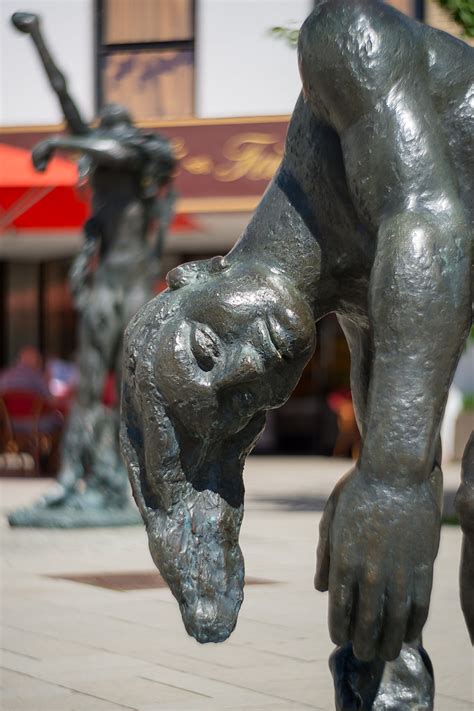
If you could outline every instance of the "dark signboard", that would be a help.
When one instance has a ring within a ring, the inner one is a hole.
[[[280,162],[283,153],[288,117],[270,117],[259,119],[194,120],[143,126],[144,130],[156,131],[168,137],[172,142],[179,161],[179,169],[176,184],[184,211],[208,211],[235,209],[241,204],[243,209],[251,209],[252,205],[264,191]],[[59,130],[54,127],[23,129],[0,129],[0,142],[29,149],[38,141]]]

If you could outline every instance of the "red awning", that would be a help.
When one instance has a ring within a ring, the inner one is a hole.
[[[38,172],[33,167],[30,150],[0,143],[0,232],[32,230],[76,230],[81,228],[87,218],[89,211],[88,198],[89,192],[87,188],[77,190],[77,166],[69,160],[59,157],[53,157],[44,173]],[[198,222],[190,215],[176,214],[170,227],[173,232],[199,230]]]
[[[75,164],[63,158],[55,157],[51,160],[46,171],[42,173],[36,171],[33,166],[29,150],[0,143],[0,232],[12,229],[67,229],[80,228],[87,216],[89,209],[85,198],[76,191],[77,171]]]
[[[65,186],[73,187],[77,180],[77,169],[73,163],[63,158],[55,157],[49,163],[46,171],[42,172],[36,171],[32,163],[31,154],[29,150],[0,143],[0,188],[35,188]]]

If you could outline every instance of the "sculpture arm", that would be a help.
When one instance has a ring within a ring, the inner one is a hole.
[[[150,166],[152,166],[155,180],[159,186],[163,185],[169,182],[177,166],[177,161],[173,152],[172,146],[169,140],[157,134],[153,134],[144,141],[143,146],[145,155]]]
[[[90,136],[54,136],[37,144],[33,150],[32,157],[35,168],[40,171],[45,170],[48,163],[55,151],[60,151],[87,154],[98,165],[120,168],[139,169],[142,164],[142,159],[139,151],[134,147],[113,138]]]
[[[372,328],[375,357],[370,381],[365,439],[361,462],[366,471],[379,469],[376,463],[381,451],[389,461],[397,461],[397,473],[387,469],[373,476],[386,478],[391,484],[418,482],[430,476],[434,463],[439,421],[455,367],[470,324],[470,247],[471,233],[468,217],[459,197],[457,178],[449,152],[449,141],[430,94],[426,49],[420,38],[418,26],[390,8],[371,0],[333,0],[321,4],[321,9],[303,26],[300,48],[300,65],[305,93],[314,110],[324,110],[340,138],[348,184],[359,217],[377,237],[376,252],[369,288],[369,316]],[[399,457],[407,447],[424,465],[415,467],[411,457]],[[396,394],[387,403],[387,392]]]
[[[12,16],[12,22],[17,29],[25,33],[30,35],[33,42],[37,50],[46,73],[51,87],[55,93],[61,105],[66,123],[72,134],[79,135],[85,135],[89,133],[90,129],[86,122],[83,120],[79,110],[69,93],[66,79],[64,75],[57,66],[45,41],[40,28],[40,20],[38,16],[33,13],[16,12]]]
[[[306,97],[316,111],[323,109],[340,137],[348,183],[359,217],[376,235],[376,253],[369,286],[369,316],[373,354],[368,391],[364,443],[355,471],[335,490],[324,515],[316,587],[329,590],[329,623],[332,640],[339,645],[352,640],[357,657],[368,660],[377,655],[387,660],[397,658],[403,642],[418,638],[428,615],[433,566],[439,544],[441,475],[436,456],[439,427],[451,379],[470,324],[470,257],[468,224],[458,193],[447,141],[429,93],[425,57],[415,30],[401,16],[378,3],[336,0],[330,11],[325,3],[317,19],[313,18],[302,33],[299,58]],[[331,64],[331,85],[323,74]],[[313,56],[317,50],[320,63]]]

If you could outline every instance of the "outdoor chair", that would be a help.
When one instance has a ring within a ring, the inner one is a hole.
[[[25,391],[9,391],[0,394],[1,443],[3,452],[10,453],[29,453],[34,461],[34,470],[28,473],[38,476],[41,474],[41,458],[51,452],[54,437],[62,423],[62,415],[52,408],[49,402],[36,393]]]

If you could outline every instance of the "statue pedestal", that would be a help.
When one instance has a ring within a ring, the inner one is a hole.
[[[131,498],[128,491],[116,492],[100,490],[91,487],[79,491],[75,490],[66,491],[58,485],[36,503],[28,507],[19,508],[8,515],[9,524],[13,527],[55,528],[62,529],[107,527],[137,525],[143,523],[138,510]]]
[[[111,527],[138,525],[143,522],[135,505],[131,504],[123,508],[95,509],[79,509],[67,505],[55,507],[45,507],[35,506],[28,508],[19,509],[9,514],[8,519],[10,526],[17,527],[51,528],[65,529]]]

